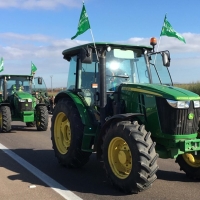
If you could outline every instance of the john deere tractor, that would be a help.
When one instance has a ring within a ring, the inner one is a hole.
[[[54,152],[59,162],[64,166],[77,168],[81,167],[87,163],[91,154],[96,151],[97,158],[102,160],[108,177],[115,187],[127,193],[137,193],[150,187],[157,177],[156,173],[158,169],[157,158],[174,158],[184,172],[190,177],[196,179],[200,179],[200,140],[197,133],[200,113],[200,96],[192,92],[179,88],[173,86],[172,80],[169,72],[170,60],[170,54],[168,50],[165,51],[155,52],[156,39],[152,38],[149,46],[108,43],[90,43],[72,48],[63,51],[64,58],[70,63],[70,67],[68,77],[67,91],[63,91],[57,94],[55,98],[56,105],[53,113],[51,129],[51,134]]]
[[[46,131],[48,126],[48,111],[46,103],[48,98],[45,95],[42,89],[43,84],[43,79],[39,77],[35,78],[29,75],[1,75],[0,78],[0,132],[7,132],[11,131],[11,121],[20,121],[25,122],[28,127],[36,126],[38,131]],[[36,86],[39,85],[39,87]]]

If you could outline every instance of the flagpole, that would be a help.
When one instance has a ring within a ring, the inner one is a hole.
[[[90,30],[92,38],[94,45],[96,55],[97,59],[98,63],[99,61],[99,60],[96,47],[94,38],[93,33],[91,27]],[[84,0],[82,0],[83,5],[84,4]]]
[[[158,42],[157,50],[156,51],[158,51],[158,49],[160,45],[160,41],[161,41],[161,36],[159,37],[159,42]],[[167,13],[165,14],[165,17],[164,17],[164,22],[163,22],[163,25],[162,28],[163,28],[164,24],[165,24],[165,19],[166,19]],[[161,32],[162,32],[162,29],[161,29]],[[161,35],[161,34],[160,34]]]
[[[156,51],[157,53],[158,51],[161,39],[161,37],[160,35],[158,45]],[[155,61],[156,61],[157,54],[156,53],[154,61],[154,65],[155,65]]]
[[[158,50],[160,45],[161,39],[161,35],[159,38],[158,45],[156,51],[157,52],[158,52]],[[166,12],[164,20],[163,25],[162,27],[163,28],[165,21],[167,13]],[[155,66],[155,62],[156,60],[157,54],[156,55],[154,60],[154,64]],[[162,33],[162,29],[161,30]]]
[[[91,27],[90,30],[92,38],[94,45],[96,55],[97,59],[98,63],[99,61],[99,60],[96,47],[93,35]]]

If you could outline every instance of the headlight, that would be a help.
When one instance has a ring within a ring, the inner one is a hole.
[[[194,108],[199,108],[200,106],[200,101],[199,100],[195,100],[197,101],[194,101]]]
[[[19,99],[19,102],[26,102],[26,100],[24,99]]]
[[[28,102],[32,102],[32,99],[28,99]]]
[[[168,104],[173,107],[176,108],[189,108],[190,104],[190,101],[179,101],[169,100],[167,99]]]

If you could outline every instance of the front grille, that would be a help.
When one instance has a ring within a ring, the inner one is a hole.
[[[32,109],[32,102],[18,102],[18,105],[19,111],[31,111]]]
[[[158,113],[160,121],[161,129],[163,133],[173,135],[182,135],[196,133],[198,129],[199,118],[200,112],[200,108],[196,108],[194,109],[192,100],[190,103],[190,107],[187,109],[177,109],[172,107],[167,103],[166,99],[160,98],[156,98]],[[191,120],[188,119],[189,112],[194,114],[194,118]]]

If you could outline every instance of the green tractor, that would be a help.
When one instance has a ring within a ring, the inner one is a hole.
[[[57,94],[55,98],[55,107],[52,119],[51,130],[51,137],[54,151],[59,163],[65,166],[76,168],[83,166],[87,163],[91,154],[96,151],[97,158],[103,161],[106,173],[112,184],[117,188],[126,193],[137,193],[150,187],[157,177],[156,173],[158,169],[157,161],[158,157],[163,158],[174,158],[182,170],[189,176],[195,179],[200,179],[200,140],[197,133],[200,113],[200,96],[192,92],[179,88],[173,86],[172,80],[169,72],[170,60],[170,55],[169,51],[165,51],[155,52],[156,39],[152,37],[151,46],[132,45],[109,43],[90,43],[72,48],[63,51],[64,59],[70,62],[67,91],[63,91]]]
[[[46,87],[42,78],[40,77],[35,78],[30,75],[1,75],[0,78],[0,132],[11,132],[11,121],[20,121],[25,122],[27,127],[32,127],[36,126],[38,131],[46,131],[48,126],[48,112],[47,105],[48,100],[47,95],[44,91],[43,86]]]

